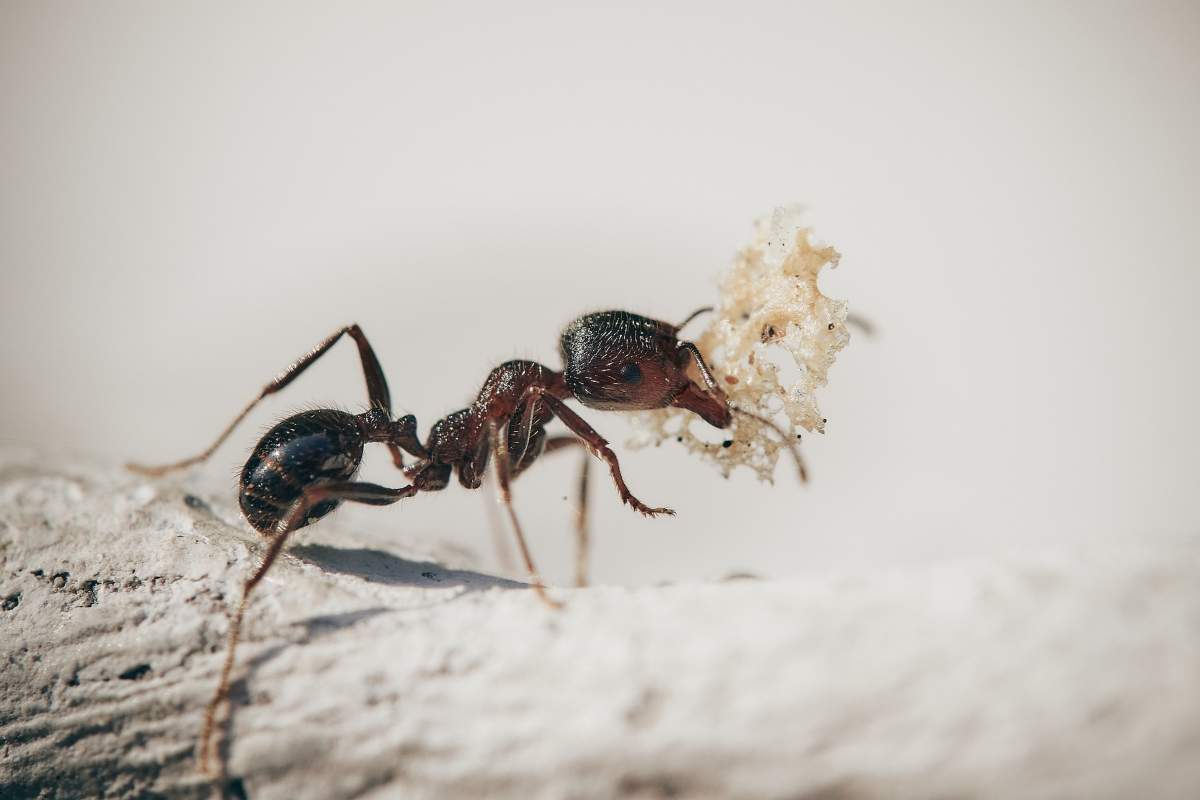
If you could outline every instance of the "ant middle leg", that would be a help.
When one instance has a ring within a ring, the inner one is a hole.
[[[489,446],[492,452],[499,501],[505,508],[510,520],[518,546],[533,588],[538,597],[551,608],[558,609],[562,607],[561,603],[550,598],[545,589],[545,585],[534,563],[520,524],[513,508],[510,485],[510,468],[506,440],[500,433],[498,424],[491,419],[488,423]]]
[[[197,455],[170,464],[151,466],[134,463],[126,464],[127,469],[147,476],[156,477],[200,463],[208,459],[231,434],[244,419],[264,398],[283,389],[330,349],[343,336],[347,334],[354,338],[357,345],[368,391],[369,404],[373,407],[382,409],[391,415],[390,395],[382,368],[366,336],[356,323],[335,332],[265,385],[257,396],[249,402],[209,447]],[[389,442],[388,446],[396,467],[403,468],[402,454],[398,445]]]
[[[540,403],[536,395],[517,405],[517,412],[509,419],[506,441],[509,457],[510,482],[516,478],[541,455],[566,447],[574,446],[582,449],[581,468],[576,506],[575,527],[577,541],[576,556],[575,583],[581,587],[587,585],[588,535],[586,512],[587,500],[587,485],[590,456],[584,443],[575,436],[559,436],[546,439],[544,425],[552,418],[552,413]]]
[[[230,621],[225,656],[217,687],[206,709],[199,744],[199,762],[201,772],[208,774],[212,749],[212,738],[215,727],[217,711],[228,693],[237,646],[245,613],[251,593],[262,580],[277,559],[291,533],[304,526],[308,512],[315,506],[330,500],[343,500],[373,505],[387,505],[418,493],[417,487],[390,488],[363,482],[332,482],[307,488],[281,519],[259,566],[244,584],[240,601]]]
[[[582,440],[572,435],[550,437],[546,442],[543,454],[548,454],[564,448],[577,447],[581,450],[580,468],[576,492],[576,500],[574,526],[577,540],[575,574],[575,585],[580,588],[588,585],[588,574],[590,539],[587,519],[588,499],[588,487],[591,456]]]
[[[578,588],[588,586],[588,573],[590,538],[587,519],[589,471],[591,456],[582,440],[572,435],[550,437],[546,440],[542,455],[569,448],[578,448],[581,454],[579,478],[576,488],[574,527],[576,542],[575,584]],[[487,505],[489,526],[493,534],[497,557],[503,569],[510,573],[516,570],[502,530],[503,524],[490,501]],[[510,484],[517,476],[510,471],[509,480]]]

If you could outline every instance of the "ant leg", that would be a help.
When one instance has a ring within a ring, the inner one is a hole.
[[[497,559],[501,569],[505,575],[515,574],[517,570],[503,521],[500,517],[496,502],[491,498],[485,498],[485,505],[487,520]]]
[[[544,455],[566,447],[575,446],[582,448],[579,477],[576,489],[575,530],[577,541],[577,552],[575,578],[576,586],[583,587],[588,585],[588,572],[590,541],[587,518],[589,472],[591,459],[584,442],[574,436],[557,436],[546,440]]]
[[[293,504],[277,526],[273,537],[260,565],[244,584],[241,599],[230,622],[225,656],[217,688],[206,709],[199,744],[199,761],[201,773],[208,774],[212,749],[212,739],[218,708],[227,695],[244,616],[251,593],[265,576],[279,555],[291,533],[301,527],[309,510],[315,505],[328,500],[345,500],[372,505],[387,505],[416,494],[418,490],[412,486],[395,489],[362,482],[334,482],[308,488]]]
[[[544,428],[540,424],[535,426],[537,401],[532,400],[520,405],[519,414],[514,414],[508,421],[505,441],[509,483],[514,482],[544,451],[544,447],[540,442],[544,437]],[[506,573],[511,574],[516,571],[507,536],[494,503],[487,503],[488,521],[499,563]],[[520,455],[514,461],[513,454],[514,450]],[[573,442],[574,437],[565,437]]]
[[[553,609],[561,608],[562,604],[550,598],[545,591],[545,586],[533,561],[514,509],[512,505],[507,445],[499,431],[499,425],[493,420],[488,422],[488,429],[490,445],[494,458],[494,469],[497,482],[498,499],[504,506],[511,522],[518,546],[530,578],[532,587],[540,599]]]
[[[605,461],[609,465],[611,475],[622,500],[644,515],[653,516],[661,514],[674,515],[674,510],[667,508],[655,508],[645,505],[630,492],[621,475],[618,459],[608,446],[608,442],[593,429],[588,423],[561,400],[550,394],[542,386],[530,386],[529,392],[540,395],[550,409],[591,451],[595,456]]]
[[[575,586],[584,588],[588,583],[588,534],[587,523],[588,453],[582,442],[574,437],[555,437],[535,446],[532,444],[535,438],[540,440],[545,437],[544,422],[549,415],[538,411],[540,406],[535,395],[516,406],[521,410],[520,420],[515,416],[509,420],[509,437],[505,439],[505,444],[516,444],[521,455],[516,464],[509,457],[509,481],[515,480],[539,456],[569,445],[583,447],[582,469],[578,489],[578,498],[575,508]],[[516,438],[512,438],[513,431],[517,433]]]
[[[266,397],[283,389],[326,352],[345,334],[349,334],[357,344],[367,386],[369,401],[372,407],[381,408],[391,414],[390,395],[382,368],[370,344],[358,325],[354,324],[341,329],[325,339],[313,349],[296,361],[265,386],[253,400],[249,402],[209,447],[198,455],[174,463],[157,466],[149,466],[133,463],[125,465],[130,470],[147,476],[156,477],[200,463],[209,458],[259,402]],[[403,467],[402,455],[398,445],[389,442],[388,446],[397,467]]]

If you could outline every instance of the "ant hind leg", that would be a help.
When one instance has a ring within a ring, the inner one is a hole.
[[[279,523],[260,565],[244,584],[241,599],[230,621],[225,656],[217,688],[206,709],[199,745],[200,772],[208,774],[212,752],[212,739],[218,709],[228,693],[235,655],[245,613],[251,593],[262,580],[278,557],[291,533],[303,526],[307,514],[312,507],[328,500],[344,500],[372,505],[387,505],[417,493],[417,488],[410,486],[395,489],[364,482],[332,482],[307,488],[300,498],[295,501]]]
[[[356,323],[335,332],[265,385],[258,395],[246,405],[210,446],[199,454],[170,464],[149,466],[130,462],[125,466],[133,472],[152,477],[158,477],[203,462],[209,458],[253,409],[266,397],[283,389],[330,349],[343,336],[348,334],[355,339],[359,352],[371,406],[385,410],[391,415],[390,395],[382,368],[366,336]],[[396,467],[404,467],[401,452],[397,445],[388,443]]]

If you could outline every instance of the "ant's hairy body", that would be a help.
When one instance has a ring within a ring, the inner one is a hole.
[[[548,606],[559,607],[545,592],[511,503],[510,482],[546,452],[577,444],[606,463],[621,500],[646,516],[675,513],[670,509],[647,506],[628,489],[609,443],[564,402],[572,399],[589,408],[626,411],[678,407],[691,411],[716,428],[729,428],[734,413],[750,416],[782,433],[768,420],[730,405],[696,345],[678,338],[679,331],[707,307],[675,325],[619,310],[584,314],[566,327],[560,336],[561,372],[528,360],[507,361],[491,371],[472,406],[448,414],[433,425],[423,444],[419,439],[414,415],[393,418],[389,390],[380,364],[363,331],[355,324],[337,331],[267,384],[202,454],[179,462],[157,467],[130,465],[137,472],[156,477],[206,460],[262,399],[283,389],[347,334],[357,343],[371,407],[360,415],[328,409],[304,411],[281,421],[262,437],[240,473],[239,505],[248,522],[271,541],[259,567],[245,582],[241,599],[230,623],[226,655],[218,686],[207,709],[200,744],[200,768],[207,772],[216,713],[226,695],[243,618],[251,593],[272,566],[292,533],[331,512],[344,501],[383,506],[420,493],[443,490],[454,475],[465,489],[478,489],[489,460],[534,591]],[[383,443],[410,484],[395,488],[354,480],[367,443]],[[572,435],[547,438],[545,426],[555,416],[568,427]],[[688,376],[694,366],[701,383]],[[580,523],[580,546],[587,540]],[[416,460],[406,465],[405,452]],[[800,464],[795,445],[788,442]]]

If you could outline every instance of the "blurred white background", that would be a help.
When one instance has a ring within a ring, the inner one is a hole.
[[[801,490],[785,463],[773,488],[742,472],[728,480],[671,448],[621,454],[628,483],[646,502],[676,507],[675,520],[644,520],[618,504],[610,483],[594,473],[595,578],[624,584],[720,575],[739,569],[770,575],[931,561],[1198,532],[1196,391],[1199,387],[1200,9],[1195,3],[979,5],[676,4],[587,10],[556,4],[286,4],[6,2],[0,8],[0,441],[113,459],[172,460],[199,451],[267,379],[338,326],[357,320],[376,344],[400,410],[416,413],[422,427],[469,402],[491,365],[519,355],[557,366],[557,331],[578,313],[614,306],[672,319],[714,299],[715,280],[748,238],[752,220],[780,203],[804,202],[819,235],[845,256],[822,286],[877,323],[878,338],[854,337],[821,397],[829,433],[804,438],[814,482]],[[492,559],[484,497],[455,487],[387,509],[344,509],[337,518],[382,541],[455,541]],[[260,430],[286,412],[315,403],[366,404],[355,350],[345,343],[253,418],[205,469],[182,482],[228,486]],[[517,503],[544,571],[554,581],[570,576],[572,457],[554,456],[516,484]],[[588,419],[618,445],[628,433],[620,414],[589,412]],[[377,453],[365,477],[397,485],[401,479]]]

